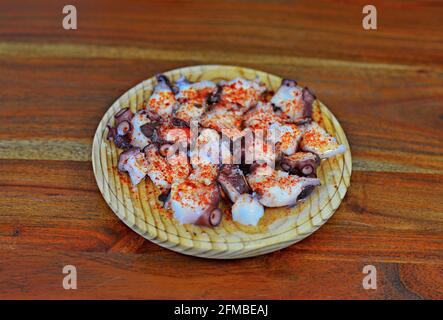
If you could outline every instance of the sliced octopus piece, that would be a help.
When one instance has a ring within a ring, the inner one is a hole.
[[[207,109],[208,103],[207,101],[209,96],[213,94],[217,91],[217,85],[211,81],[205,80],[193,83],[189,82],[185,77],[181,77],[176,82],[177,91],[176,98],[179,103],[179,107],[174,114],[174,118],[183,122],[189,126],[190,120],[200,118]]]
[[[279,123],[283,120],[276,114],[274,112],[272,105],[268,103],[259,102],[256,107],[255,107],[243,115],[243,126],[248,127],[252,129],[267,129],[271,125],[275,123]]]
[[[210,128],[215,130],[221,132],[226,129],[236,129],[240,130],[243,118],[242,117],[242,112],[233,110],[219,106],[213,108],[207,112],[201,117],[200,122],[203,127]]]
[[[247,180],[253,191],[257,194],[259,202],[266,207],[273,207],[292,206],[305,199],[312,191],[316,186],[320,185],[320,179],[300,177],[294,175],[290,175],[286,172],[279,170],[268,170],[270,171],[266,172],[255,170],[247,176]]]
[[[196,224],[206,226],[215,226],[219,224],[221,220],[221,211],[219,211],[218,206],[220,199],[220,191],[218,185],[214,182],[210,184],[206,184],[202,182],[193,175],[192,174],[189,178],[182,182],[173,184],[171,189],[170,204],[174,214],[174,218],[183,224]]]
[[[206,210],[198,219],[195,223],[196,225],[210,227],[214,227],[218,226],[221,222],[223,215],[222,211],[218,208],[216,208],[211,211],[210,210]]]
[[[193,166],[210,165],[218,165],[220,161],[220,135],[215,129],[206,128],[201,131],[196,140],[194,145],[192,145],[190,152],[191,162]]]
[[[250,194],[244,193],[237,197],[235,202],[232,207],[232,216],[233,220],[240,223],[244,225],[248,225],[257,226],[261,218],[264,214],[264,208],[262,204],[257,200],[257,198]]]
[[[132,130],[131,121],[134,115],[129,108],[122,109],[114,115],[115,122],[115,126],[113,127],[109,125],[107,126],[108,130],[107,138],[109,141],[113,141],[116,146],[121,149],[127,149],[131,147],[131,134]]]
[[[118,166],[118,170],[122,172],[126,172],[129,174],[132,185],[136,186],[138,184],[144,179],[148,170],[148,163],[144,155],[139,148],[132,148],[123,152],[119,155]]]
[[[144,110],[140,110],[142,111],[137,112],[131,120],[131,127],[132,129],[130,133],[130,141],[132,146],[142,149],[151,143],[155,138],[155,133],[156,135],[155,128],[156,124],[152,120],[149,114]]]
[[[107,125],[108,131],[107,138],[108,140],[113,142],[117,148],[123,149],[127,149],[131,148],[131,139],[130,134],[123,135],[119,135],[116,127],[112,127],[109,125]]]
[[[289,155],[295,153],[302,138],[303,132],[299,127],[294,124],[286,123],[287,124],[275,123],[268,127],[270,131],[271,140],[276,146],[278,154]]]
[[[166,121],[156,128],[157,135],[157,139],[156,141],[159,148],[166,147],[173,153],[177,153],[179,151],[183,153],[188,153],[188,145],[190,141],[190,129],[187,127],[179,127],[174,125],[172,121]],[[166,153],[161,155],[166,156]]]
[[[210,185],[215,183],[219,174],[219,166],[217,165],[194,165],[193,172],[189,175],[189,179],[194,180],[192,181],[197,181],[206,185]]]
[[[304,126],[304,133],[302,139],[300,143],[300,147],[303,151],[307,152],[311,152],[316,154],[322,159],[326,159],[345,152],[346,150],[345,145],[340,145],[335,138],[330,135],[316,122],[312,122]]]
[[[243,173],[237,165],[225,164],[221,166],[217,181],[222,187],[224,191],[232,202],[236,202],[237,198],[242,194],[251,192],[249,186]]]
[[[299,123],[307,122],[311,119],[313,104],[316,98],[314,94],[306,86],[305,88],[298,86],[294,80],[285,79],[275,94],[270,101],[274,108],[274,111],[284,119]]]
[[[294,174],[298,176],[310,177],[315,178],[316,176],[316,171],[320,163],[320,157],[314,153],[308,152],[297,152],[288,156],[284,156],[281,160],[280,165],[283,170],[289,172],[290,174]]]
[[[214,94],[217,90],[217,85],[211,81],[207,80],[203,80],[198,82],[189,82],[186,78],[182,77],[176,81],[176,86],[178,90],[176,97],[177,101],[181,103],[186,102],[191,102],[202,105],[206,104],[209,95]]]
[[[188,143],[190,136],[190,131],[189,127],[185,126],[181,126],[174,123],[174,119],[165,119],[156,129],[158,137],[158,141],[162,143],[174,143],[180,141]]]
[[[176,123],[182,126],[189,126],[192,119],[198,119],[205,113],[207,109],[206,105],[190,101],[182,102],[179,107],[173,116]]]
[[[169,81],[166,76],[162,75],[157,75],[157,84],[154,88],[154,91],[151,96],[148,100],[145,107],[147,110],[163,118],[167,118],[171,116],[173,112],[177,107],[177,103],[174,92]]]
[[[130,121],[132,118],[134,114],[132,112],[129,108],[124,108],[122,109],[114,115],[115,121],[116,126],[123,121]]]
[[[148,145],[144,150],[148,164],[147,170],[147,174],[155,186],[159,189],[161,193],[166,193],[170,190],[173,179],[171,172],[170,167],[166,159],[162,157],[159,153],[157,149],[154,145]]]
[[[147,174],[156,187],[163,193],[167,193],[169,190],[173,182],[177,182],[184,181],[189,175],[191,171],[190,165],[186,156],[180,155],[176,155],[166,158],[162,156],[155,145],[150,145],[144,149],[144,150],[148,163]]]
[[[240,78],[237,78],[230,81],[223,81],[219,83],[221,90],[219,101],[223,103],[228,103],[232,104],[239,105],[243,111],[245,111],[256,105],[259,100],[261,96],[266,90],[265,85],[261,82],[259,78],[252,80],[248,80]]]

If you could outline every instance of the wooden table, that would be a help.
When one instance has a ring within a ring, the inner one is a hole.
[[[78,30],[63,30],[62,25],[64,1],[36,1],[2,0],[0,9],[0,298],[144,298],[148,299],[181,298],[271,298],[282,299],[305,298],[443,298],[443,3],[436,1],[374,1],[378,11],[378,30],[367,31],[362,28],[362,9],[367,1],[238,1],[198,1],[194,2],[146,1],[72,1],[78,11]],[[311,237],[285,250],[256,258],[234,261],[212,261],[185,256],[166,250],[143,239],[120,222],[105,203],[96,185],[90,160],[92,139],[98,122],[111,103],[130,87],[156,73],[183,66],[211,63],[235,64],[259,69],[307,83],[336,115],[346,132],[351,145],[354,169],[348,194],[333,218]],[[77,268],[78,290],[64,290],[62,267],[73,264]],[[374,265],[377,269],[377,290],[365,290],[362,285],[364,265]]]

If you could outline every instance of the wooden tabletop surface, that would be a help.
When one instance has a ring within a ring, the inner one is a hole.
[[[63,30],[62,25],[64,1],[1,0],[0,8],[0,298],[40,298],[63,299],[75,298],[214,299],[245,298],[253,299],[336,298],[398,298],[402,299],[443,298],[443,3],[439,1],[371,1],[378,9],[378,30],[363,30],[362,9],[367,1],[192,1],[68,1],[77,7],[78,30]],[[353,173],[347,195],[336,213],[321,229],[305,240],[284,250],[255,258],[233,261],[212,261],[177,254],[149,242],[126,227],[107,206],[96,185],[91,164],[91,145],[96,126],[112,102],[133,85],[159,72],[183,66],[213,63],[241,65],[296,79],[314,89],[318,97],[329,106],[342,125],[350,142],[353,159]],[[62,286],[64,265],[73,265],[77,268],[78,290],[65,290]],[[362,285],[364,265],[374,265],[377,271],[377,290],[365,290]]]

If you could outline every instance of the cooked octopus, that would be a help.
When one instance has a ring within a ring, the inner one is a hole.
[[[278,115],[274,113],[272,105],[269,103],[259,102],[255,107],[248,112],[243,115],[243,126],[253,129],[268,129],[270,125],[276,123],[280,123],[282,120]]]
[[[316,98],[315,96],[307,87],[303,88],[297,85],[297,82],[293,80],[284,79],[280,87],[270,101],[278,115],[279,114],[282,118],[298,123],[310,121],[312,113],[312,105]]]
[[[228,105],[232,108],[237,108],[243,112],[254,106],[259,100],[261,95],[266,91],[266,87],[262,84],[259,78],[252,80],[246,80],[241,78],[237,78],[230,81],[220,81],[221,91],[219,94],[219,99],[220,103]]]
[[[141,182],[146,175],[148,168],[148,164],[144,154],[139,148],[132,148],[123,152],[119,155],[118,166],[119,171],[123,172],[127,172],[129,174],[132,185],[135,186]]]
[[[169,118],[167,119],[163,119],[160,123],[156,128],[159,143],[160,142],[175,142],[179,140],[184,140],[182,139],[189,140],[189,127],[177,125],[173,119]]]
[[[297,149],[303,133],[297,125],[292,123],[286,123],[278,116],[274,112],[271,104],[267,103],[261,103],[260,101],[254,109],[244,115],[244,120],[243,125],[248,128],[253,129],[257,132],[257,130],[264,130],[268,131],[268,137],[274,145],[276,145],[277,154],[289,155],[294,153]]]
[[[217,131],[207,128],[202,130],[196,140],[194,148],[190,151],[191,162],[194,166],[198,166],[214,164],[219,164],[220,160],[220,137]]]
[[[316,178],[316,170],[320,163],[320,157],[314,153],[308,152],[297,152],[291,155],[285,156],[281,159],[280,165],[283,170],[295,175]]]
[[[269,128],[272,134],[270,135],[271,139],[276,139],[272,141],[276,146],[277,152],[277,156],[284,155],[290,155],[295,153],[302,138],[303,133],[295,124],[287,123],[282,124],[277,122],[272,124]]]
[[[149,99],[146,105],[146,109],[158,115],[163,118],[171,117],[173,111],[177,108],[177,102],[171,84],[166,76],[162,75],[157,75],[157,84],[154,89],[153,93]]]
[[[175,121],[180,121],[184,124],[189,125],[192,119],[199,119],[206,111],[206,106],[204,105],[198,104],[191,101],[187,101],[182,103],[181,103],[177,111],[174,113]]]
[[[339,145],[336,139],[328,134],[326,131],[315,122],[310,123],[305,125],[303,129],[304,133],[301,141],[300,146],[303,151],[310,152],[317,154],[321,159],[326,159],[344,152],[346,151],[346,147],[343,145]]]
[[[132,146],[142,149],[151,143],[153,138],[155,140],[155,128],[157,125],[159,123],[152,119],[151,114],[142,109],[141,111],[137,112],[131,120],[130,142]]]
[[[201,125],[204,127],[211,128],[219,132],[225,129],[240,129],[242,121],[242,112],[234,109],[225,107],[225,105],[216,105],[210,110],[204,114],[201,118]]]
[[[207,103],[206,101],[209,95],[214,94],[217,90],[217,85],[211,81],[205,80],[193,83],[188,80],[182,76],[177,80],[175,84],[177,89],[176,99],[180,102],[188,101],[192,101],[196,103],[202,104],[202,105]]]
[[[174,116],[176,119],[180,120],[189,125],[190,119],[198,119],[206,112],[208,105],[208,97],[217,91],[217,86],[213,82],[206,80],[193,83],[189,82],[185,77],[181,77],[176,82],[177,93],[176,98],[179,104],[179,108],[175,111]]]
[[[233,220],[245,225],[249,225],[256,226],[261,218],[264,214],[264,208],[262,204],[256,199],[258,198],[248,193],[244,193],[237,197],[236,201],[232,207],[232,216]]]
[[[183,157],[183,155],[177,154],[171,155],[166,158],[162,156],[156,146],[152,144],[148,146],[144,149],[147,161],[147,165],[146,172],[156,187],[160,190],[161,194],[167,194],[169,191],[173,182],[180,182],[185,180],[190,173],[191,169],[190,165],[188,162],[187,157]]]
[[[233,165],[223,164],[221,167],[218,178],[217,180],[222,187],[224,191],[232,202],[236,202],[237,198],[242,194],[250,192],[249,186],[243,173],[237,165]]]
[[[118,148],[125,149],[131,147],[131,137],[130,133],[132,128],[130,122],[134,115],[129,108],[124,108],[114,115],[115,126],[114,127],[107,125],[108,130],[107,139],[114,142],[114,143]]]
[[[227,164],[221,166],[220,172],[217,180],[226,194],[233,203],[232,208],[232,216],[234,221],[237,221],[242,224],[256,226],[264,213],[263,205],[257,200],[257,198],[250,194],[251,190],[241,169],[236,165],[225,165]]]
[[[170,197],[170,204],[175,217],[180,223],[185,224],[190,223],[205,226],[216,226],[222,221],[222,213],[218,206],[220,199],[220,190],[215,180],[215,176],[211,177],[207,177],[208,171],[204,170],[203,171],[195,170],[185,181],[173,184]]]
[[[146,146],[151,143],[151,139],[155,138],[155,132],[154,128],[157,126],[158,120],[157,116],[145,110],[141,110],[134,114],[128,108],[123,109],[115,115],[115,127],[108,126],[108,140],[113,141],[118,148],[125,149],[132,147],[143,149]]]
[[[308,178],[291,175],[284,171],[279,170],[275,170],[266,165],[257,165],[247,177],[247,180],[252,189],[258,196],[258,200],[263,206],[270,207],[293,206],[302,201],[309,195],[316,186],[320,185],[320,180],[315,178]]]
[[[237,79],[215,83],[205,80],[193,83],[182,76],[173,85],[165,75],[158,75],[154,92],[140,111],[133,113],[128,107],[115,114],[113,126],[108,126],[108,140],[113,141],[116,147],[123,150],[119,156],[118,170],[129,175],[131,183],[135,186],[148,176],[160,193],[159,200],[163,201],[166,208],[171,209],[175,219],[184,224],[190,223],[203,226],[213,227],[219,225],[223,215],[218,205],[222,198],[230,202],[233,220],[241,224],[256,226],[265,214],[265,207],[293,206],[305,200],[320,183],[316,176],[320,160],[345,152],[346,148],[330,135],[317,123],[311,119],[313,104],[316,98],[310,90],[297,85],[294,80],[284,80],[275,94],[267,90],[258,78],[253,80]],[[199,122],[203,128],[193,127]]]

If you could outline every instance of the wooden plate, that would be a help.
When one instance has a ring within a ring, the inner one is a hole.
[[[264,216],[257,227],[245,226],[232,221],[227,204],[221,204],[225,214],[221,225],[213,229],[191,225],[182,225],[175,221],[170,211],[163,209],[157,198],[159,193],[150,180],[146,178],[146,183],[140,183],[136,190],[132,190],[127,177],[116,170],[119,150],[106,140],[106,125],[113,122],[114,114],[123,108],[130,107],[133,112],[140,109],[143,103],[151,94],[156,81],[153,77],[133,87],[120,97],[109,109],[101,120],[94,137],[92,152],[92,160],[95,177],[100,190],[105,200],[117,216],[133,230],[142,236],[166,248],[185,254],[208,258],[227,259],[251,257],[267,253],[284,248],[305,238],[314,232],[328,220],[339,206],[349,185],[352,167],[349,145],[344,132],[337,120],[327,107],[317,100],[314,105],[314,119],[319,123],[342,144],[346,145],[347,153],[322,161],[317,174],[322,184],[304,203],[294,208],[267,208]],[[239,77],[250,79],[259,76],[269,89],[276,90],[282,81],[280,77],[251,69],[232,66],[206,65],[177,69],[165,73],[172,81],[183,75],[192,81],[206,79],[214,81],[229,80]]]

